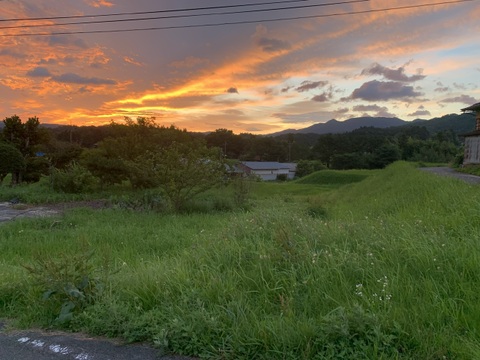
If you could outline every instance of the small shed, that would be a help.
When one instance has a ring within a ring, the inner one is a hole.
[[[248,175],[253,175],[258,177],[265,181],[271,181],[276,180],[279,176],[284,176],[288,179],[293,179],[295,175],[296,169],[296,164],[292,163],[269,162],[265,162],[243,161],[238,166],[242,171]]]
[[[462,112],[472,113],[476,115],[476,127],[474,131],[463,135],[465,137],[464,152],[464,165],[473,164],[480,164],[480,103],[476,103],[466,108],[461,109]]]

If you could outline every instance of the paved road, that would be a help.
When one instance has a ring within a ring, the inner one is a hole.
[[[84,337],[77,335],[57,333],[49,333],[38,331],[15,331],[9,332],[5,330],[4,325],[0,321],[0,360],[194,360],[191,358],[165,355],[159,350],[143,345],[123,345],[107,340],[102,340]]]
[[[468,183],[475,184],[480,184],[480,176],[472,175],[458,172],[451,168],[447,167],[428,167],[424,168],[420,168],[420,170],[431,172],[437,174],[437,175],[453,177],[460,179]]]

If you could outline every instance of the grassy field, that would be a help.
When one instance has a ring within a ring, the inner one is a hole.
[[[133,211],[122,207],[100,210],[77,209],[57,218],[20,220],[0,226],[0,317],[14,319],[16,327],[43,326],[124,338],[128,341],[147,341],[169,352],[214,359],[480,359],[478,290],[480,286],[480,194],[479,187],[419,171],[410,164],[398,162],[380,172],[321,172],[299,181],[273,184],[254,183],[249,210],[193,212],[181,215]],[[221,196],[229,197],[229,189],[221,189]]]

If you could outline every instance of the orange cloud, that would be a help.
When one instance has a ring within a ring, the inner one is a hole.
[[[97,8],[104,7],[111,7],[115,5],[115,4],[106,0],[87,0],[86,3],[90,6]]]

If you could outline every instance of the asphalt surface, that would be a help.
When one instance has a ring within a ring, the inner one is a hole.
[[[5,324],[0,322],[0,360],[193,360],[193,358],[162,354],[162,351],[145,345],[126,345],[110,340],[91,338],[77,334],[57,333],[50,333],[42,331],[6,331]]]
[[[430,172],[441,176],[445,176],[454,177],[456,178],[464,181],[471,184],[480,184],[480,176],[472,175],[458,172],[451,168],[447,167],[428,167],[424,168],[420,168],[420,170]]]

